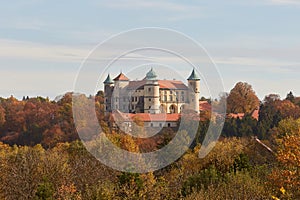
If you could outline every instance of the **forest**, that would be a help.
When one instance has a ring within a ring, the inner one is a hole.
[[[199,126],[196,137],[189,149],[181,158],[165,168],[149,173],[142,174],[122,172],[111,169],[100,162],[90,154],[80,140],[75,127],[72,110],[72,103],[73,93],[67,93],[57,100],[53,101],[42,97],[24,97],[21,101],[12,96],[8,98],[0,98],[0,199],[96,199],[221,199],[300,199],[300,97],[295,97],[291,91],[283,98],[276,94],[267,94],[263,100],[259,100],[249,83],[238,82],[228,94],[222,94],[219,99],[214,100],[208,99],[209,103],[217,105],[223,101],[227,101],[227,115],[221,136],[212,151],[204,158],[199,159],[198,154],[202,142],[212,118],[209,111],[200,112]],[[94,96],[77,95],[84,101],[94,101],[98,121],[104,132],[114,144],[125,150],[133,152],[149,152],[160,148],[166,144],[173,138],[176,131],[170,128],[163,129],[161,133],[151,138],[143,140],[131,137],[113,126],[113,120],[111,115],[104,112],[104,93],[100,91]],[[258,119],[253,118],[252,113],[258,109]],[[243,113],[243,117],[229,117],[239,113]],[[141,131],[138,127],[133,131]],[[88,127],[88,120],[84,125]],[[90,129],[86,129],[87,135]]]

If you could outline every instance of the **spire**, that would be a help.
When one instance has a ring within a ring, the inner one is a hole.
[[[106,84],[113,84],[113,80],[111,78],[109,73],[106,79],[103,83]]]
[[[156,80],[157,78],[156,72],[154,71],[152,67],[151,66],[151,70],[146,74],[146,79],[149,80]]]
[[[187,80],[200,80],[199,76],[197,75],[194,69],[193,70],[191,74]]]

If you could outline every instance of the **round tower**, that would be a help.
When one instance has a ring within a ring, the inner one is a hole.
[[[105,108],[105,112],[111,112],[112,110],[112,104],[111,106],[112,100],[112,95],[114,88],[113,81],[110,76],[109,73],[106,79],[103,83],[104,83],[104,96]]]
[[[188,92],[189,104],[189,108],[193,110],[198,113],[199,113],[199,108],[200,90],[200,79],[196,73],[194,69],[193,70],[191,74],[187,80],[188,80],[188,85],[189,89]]]
[[[144,112],[147,113],[155,114],[160,113],[160,109],[159,92],[159,86],[157,76],[152,67],[151,69],[146,75],[146,83],[144,86]]]

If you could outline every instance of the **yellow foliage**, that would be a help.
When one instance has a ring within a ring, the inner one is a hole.
[[[281,187],[280,191],[283,195],[292,194],[296,195],[300,195],[299,191],[300,185],[300,125],[300,119],[295,120],[290,118],[291,119],[286,119],[281,121],[278,126],[275,130],[275,134],[274,137],[278,147],[277,151],[276,156],[279,166],[276,168],[274,168],[270,176],[270,178],[276,186]]]

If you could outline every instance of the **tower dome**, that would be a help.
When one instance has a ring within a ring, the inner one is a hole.
[[[196,80],[194,81],[200,80],[199,76],[197,75],[194,69],[193,70],[191,74],[187,80]]]
[[[151,69],[146,75],[146,80],[157,80],[157,76],[155,71],[154,71],[152,67]]]
[[[111,78],[109,73],[106,79],[103,83],[106,84],[113,84],[113,80]]]

